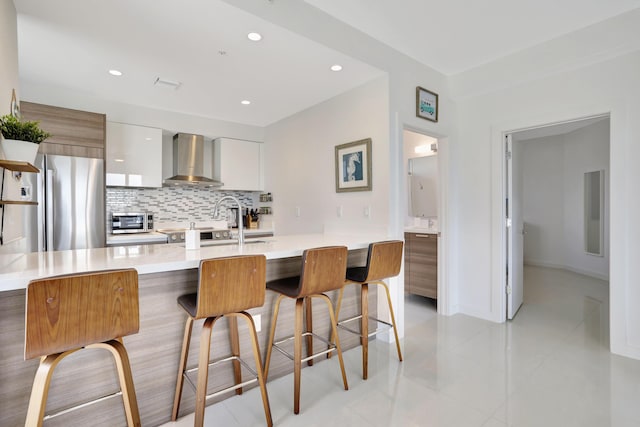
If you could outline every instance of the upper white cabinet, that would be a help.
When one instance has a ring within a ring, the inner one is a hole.
[[[106,186],[136,187],[162,187],[162,130],[160,129],[127,124],[114,122],[107,122],[106,131]]]
[[[213,141],[214,145],[214,157],[213,178],[225,183],[220,189],[248,191],[264,191],[263,168],[263,143],[227,138],[218,138]]]

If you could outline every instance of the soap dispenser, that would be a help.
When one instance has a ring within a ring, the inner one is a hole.
[[[191,221],[190,225],[190,229],[186,231],[185,236],[185,249],[200,249],[200,232],[195,229],[195,223]]]

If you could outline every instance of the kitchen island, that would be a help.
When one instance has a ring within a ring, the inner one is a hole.
[[[31,386],[38,360],[23,361],[25,289],[29,281],[37,278],[88,271],[135,267],[139,274],[140,333],[123,338],[131,361],[135,387],[143,426],[153,426],[167,422],[170,418],[185,316],[175,301],[179,295],[196,291],[199,260],[243,254],[264,254],[267,258],[267,280],[298,275],[300,267],[300,257],[306,248],[344,244],[349,250],[349,265],[365,265],[367,245],[372,241],[384,240],[386,236],[359,236],[316,234],[312,235],[277,236],[253,242],[249,240],[241,247],[236,244],[216,245],[189,250],[178,244],[130,246],[0,256],[0,401],[0,425],[23,425]],[[57,410],[83,400],[108,394],[117,389],[115,369],[108,353],[93,349],[80,352],[67,358],[57,368],[51,385],[48,410]],[[49,426],[70,425],[70,416],[75,425],[109,426],[126,424],[120,398],[106,401],[48,421]],[[260,316],[261,330],[258,334],[261,350],[264,354],[275,294],[267,291],[265,306],[250,310],[255,317]],[[229,355],[228,332],[223,321],[213,332],[212,358]],[[287,374],[293,370],[292,362],[283,356],[275,354],[271,364],[269,380]],[[289,335],[293,328],[293,303],[281,309],[277,336]],[[215,370],[210,378],[210,390],[232,382],[231,368],[225,370],[224,366]],[[358,293],[346,289],[341,317],[355,314],[358,308]],[[314,331],[329,337],[328,316],[319,306],[314,312]],[[195,404],[194,393],[186,386],[179,416],[193,412]],[[351,334],[341,334],[343,349],[359,346],[359,338]],[[196,366],[199,336],[196,332],[192,339],[189,366]],[[251,355],[248,335],[240,331],[242,354]],[[337,358],[333,358],[323,363],[337,363]],[[372,292],[371,298],[375,302],[376,294]],[[337,374],[334,381],[341,382]]]

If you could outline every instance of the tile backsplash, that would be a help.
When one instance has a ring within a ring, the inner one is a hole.
[[[260,192],[226,191],[215,190],[205,187],[174,187],[152,188],[130,188],[108,187],[106,191],[106,199],[107,221],[110,221],[110,213],[115,212],[130,212],[147,211],[153,213],[155,222],[194,222],[209,221],[213,219],[212,214],[215,203],[224,196],[230,195],[238,199],[244,208],[252,208],[256,205]],[[235,207],[234,201],[225,201],[222,206]],[[226,219],[227,209],[221,209],[220,218]]]

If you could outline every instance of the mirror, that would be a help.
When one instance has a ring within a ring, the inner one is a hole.
[[[585,251],[589,254],[603,256],[604,217],[604,170],[596,171],[584,173],[584,204],[585,220],[584,224],[585,230]]]
[[[409,184],[410,188],[409,195],[409,211],[411,216],[426,218],[437,218],[438,214],[438,181],[437,158],[436,154],[431,156],[419,157],[409,159]]]

